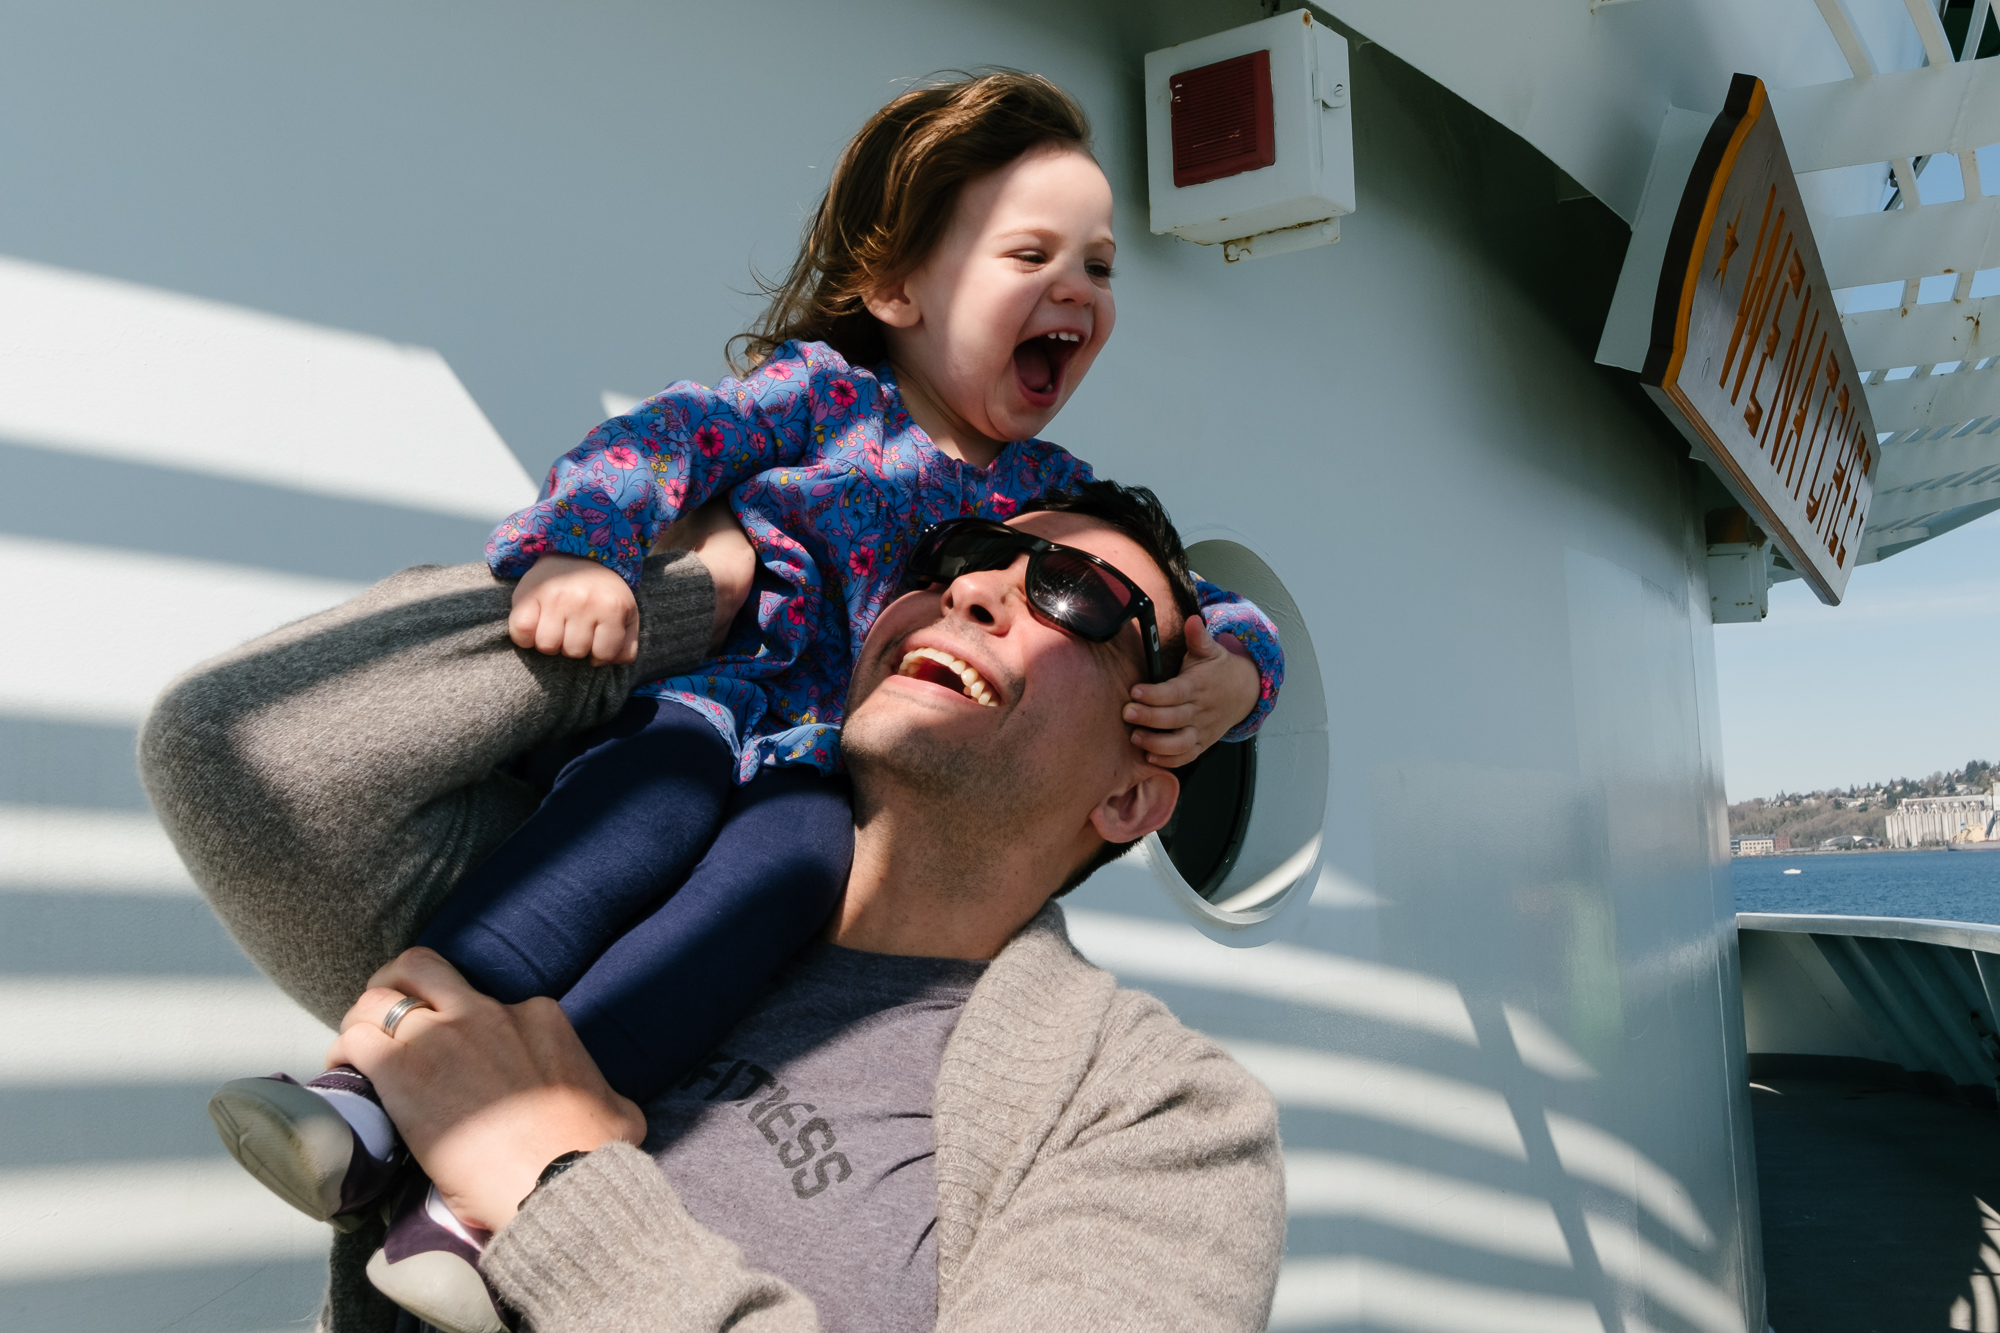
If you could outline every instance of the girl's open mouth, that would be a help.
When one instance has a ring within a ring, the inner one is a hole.
[[[1081,345],[1082,335],[1072,332],[1059,331],[1024,340],[1015,350],[1014,361],[1018,381],[1024,397],[1036,407],[1051,407],[1058,401],[1068,360]]]

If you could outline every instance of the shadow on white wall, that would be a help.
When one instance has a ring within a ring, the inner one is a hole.
[[[1084,955],[1135,985],[1199,988],[1288,1006],[1291,1041],[1226,1039],[1225,1047],[1270,1088],[1286,1117],[1288,1207],[1294,1235],[1278,1290],[1271,1328],[1391,1328],[1452,1333],[1662,1333],[1666,1330],[1746,1333],[1740,1300],[1692,1266],[1713,1261],[1719,1238],[1681,1182],[1629,1142],[1561,1108],[1568,1091],[1599,1078],[1587,1060],[1531,1013],[1502,1002],[1488,1015],[1450,980],[1277,941],[1249,951],[1224,948],[1177,923],[1071,908],[1070,933]],[[1372,1030],[1396,1058],[1348,1049],[1362,1029]],[[1320,1246],[1304,1235],[1313,1223],[1333,1224]],[[1551,1156],[1562,1188],[1553,1191],[1540,1158]],[[1361,1228],[1375,1239],[1354,1245]]]
[[[0,615],[11,649],[0,661],[0,1003],[15,1017],[0,1034],[0,1200],[0,1324],[19,1328],[155,1325],[189,1311],[187,1327],[242,1328],[310,1315],[322,1285],[326,1231],[275,1200],[223,1155],[201,1111],[206,1087],[246,1073],[316,1067],[331,1036],[258,975],[222,936],[139,794],[131,757],[136,728],[161,688],[180,671],[268,629],[327,607],[407,563],[477,560],[490,525],[533,497],[530,479],[437,352],[0,256],[0,474],[9,503],[0,515]]]

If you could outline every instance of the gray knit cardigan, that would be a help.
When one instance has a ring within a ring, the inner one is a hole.
[[[642,652],[634,667],[602,669],[513,649],[504,630],[511,588],[476,566],[408,570],[335,609],[275,632],[187,674],[163,695],[141,736],[141,770],[163,823],[220,917],[263,969],[319,1017],[334,1023],[373,969],[411,941],[453,883],[533,809],[534,796],[504,772],[509,755],[611,717],[635,681],[693,663],[707,635],[713,591],[696,560],[652,560],[641,585]],[[975,988],[945,1053],[935,1098],[940,1330],[1258,1330],[1267,1321],[1286,1224],[1275,1109],[1267,1091],[1213,1042],[1185,1028],[1153,997],[1122,988],[1070,947],[1059,908],[1051,903],[1002,950]],[[812,1304],[778,1276],[749,1268],[737,1246],[692,1220],[651,1158],[619,1144],[598,1151],[541,1191],[487,1249],[482,1270],[536,1333],[779,1333],[818,1327]],[[360,1273],[379,1229],[336,1237],[324,1327],[335,1333],[387,1333],[397,1316]]]

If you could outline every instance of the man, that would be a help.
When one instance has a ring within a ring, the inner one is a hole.
[[[1114,849],[1165,823],[1178,783],[1132,744],[1123,708],[1145,659],[1135,621],[1105,643],[1085,642],[1034,601],[1025,551],[902,598],[884,612],[860,653],[844,740],[856,791],[856,861],[845,900],[826,934],[732,1035],[714,1061],[644,1112],[610,1093],[552,1001],[504,1007],[475,994],[436,956],[413,950],[388,965],[347,1014],[334,1055],[369,1074],[442,1197],[463,1217],[498,1231],[479,1264],[487,1282],[537,1330],[881,1328],[947,1328],[1262,1328],[1284,1231],[1282,1172],[1269,1096],[1219,1049],[1074,954],[1050,899]],[[324,1010],[353,972],[307,961],[314,950],[360,960],[407,939],[473,855],[457,828],[478,824],[489,849],[522,804],[489,770],[506,755],[597,720],[639,672],[658,672],[665,649],[651,640],[628,675],[503,650],[505,588],[463,571],[413,571],[326,615],[273,635],[194,674],[165,697],[142,742],[143,767],[165,823],[225,919],[279,981]],[[1101,484],[1087,497],[1014,519],[1014,528],[1107,562],[1162,608],[1193,609],[1180,543],[1148,495]],[[394,1327],[352,1270],[380,1237],[364,1229],[337,1246],[330,1312],[337,1331]],[[641,603],[698,613],[699,574],[669,565],[648,576]],[[280,918],[310,911],[311,945],[300,949]],[[324,902],[330,867],[354,900]]]

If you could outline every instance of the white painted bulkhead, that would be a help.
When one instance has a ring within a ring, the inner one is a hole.
[[[316,1041],[215,937],[151,831],[129,770],[130,737],[149,691],[200,656],[414,560],[477,559],[487,511],[595,423],[603,397],[719,373],[720,342],[749,316],[747,267],[779,268],[842,140],[908,76],[994,63],[1046,72],[1084,100],[1119,199],[1119,331],[1051,435],[1117,478],[1154,485],[1192,538],[1240,543],[1284,583],[1317,661],[1286,725],[1324,737],[1325,776],[1260,772],[1261,802],[1291,800],[1250,842],[1232,885],[1303,863],[1308,882],[1257,920],[1204,925],[1132,859],[1073,896],[1079,947],[1231,1047],[1280,1099],[1293,1221],[1274,1327],[1419,1330],[1761,1330],[1762,1300],[1697,477],[1644,398],[1590,362],[1598,333],[1577,290],[1605,233],[1535,152],[1376,45],[1352,43],[1357,205],[1335,245],[1246,263],[1147,231],[1140,66],[1144,52],[1261,17],[1261,5],[909,4],[340,6],[338,13],[232,4],[160,9],[92,1],[15,18],[0,61],[0,283],[129,299],[119,333],[53,394],[35,354],[68,298],[0,306],[0,616],[49,636],[0,662],[0,992],[37,1020],[0,1039],[0,1197],[36,1202],[0,1219],[0,1324],[77,1333],[150,1321],[252,1333],[306,1316],[317,1293],[316,1238],[225,1170],[198,1107],[213,1079],[309,1057]],[[338,361],[343,373],[269,394],[234,356],[187,350],[202,312],[239,331],[265,321],[265,379]],[[378,437],[346,445],[319,425],[375,394],[438,426],[401,444],[385,489]],[[133,1244],[94,1223],[121,1196],[149,1219],[251,1217],[236,1248],[163,1221]],[[171,346],[216,388],[175,401],[129,392]],[[1299,792],[1325,782],[1319,848],[1300,861]],[[255,462],[292,449],[314,457],[294,473]],[[235,441],[240,469],[201,451],[210,437]]]

